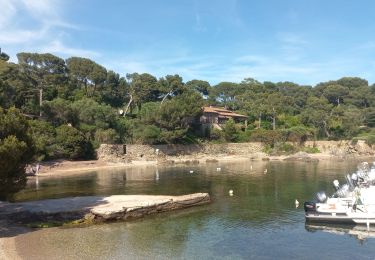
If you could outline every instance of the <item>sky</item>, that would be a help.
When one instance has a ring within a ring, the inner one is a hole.
[[[17,62],[16,53],[23,52],[51,53],[65,59],[74,56],[89,58],[123,76],[130,72],[149,73],[159,78],[168,75],[180,74],[186,82],[193,79],[207,80],[213,85],[223,81],[240,82],[245,78],[254,78],[260,81],[292,81],[299,84],[310,85],[347,76],[358,76],[366,79],[372,84],[375,80],[375,1],[357,0],[265,0],[259,1],[245,0],[81,0],[0,0],[0,46],[4,52],[10,55],[13,62]]]

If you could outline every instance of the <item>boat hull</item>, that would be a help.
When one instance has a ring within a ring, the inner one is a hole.
[[[313,202],[305,202],[304,205],[306,222],[318,223],[347,224],[362,224],[364,225],[375,224],[375,211],[367,211],[362,210],[357,207],[356,210],[351,207],[341,207],[339,208],[335,207],[333,208],[326,205]]]
[[[338,214],[332,213],[320,213],[316,212],[318,213],[309,213],[305,215],[306,221],[306,222],[313,223],[324,223],[345,224],[358,224],[360,225],[375,224],[375,216],[372,214],[368,216],[362,215],[362,216],[358,214],[350,215],[343,213]]]

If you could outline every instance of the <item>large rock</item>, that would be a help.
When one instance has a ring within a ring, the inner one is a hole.
[[[319,160],[316,158],[311,157],[308,153],[304,152],[299,152],[294,154],[290,156],[289,156],[283,160],[290,161],[302,161],[306,162],[317,161]]]
[[[205,204],[210,202],[210,197],[208,193],[196,193],[182,196],[166,196],[144,195],[116,195],[104,197],[100,196],[75,197],[69,198],[55,199],[36,201],[17,203],[10,203],[0,202],[0,219],[5,219],[14,218],[14,220],[22,222],[28,222],[46,220],[56,220],[60,221],[87,218],[94,221],[124,220],[132,218],[138,218],[146,215],[190,207]]]
[[[135,218],[143,217],[145,215],[185,208],[205,204],[210,202],[210,196],[206,193],[197,193],[193,194],[180,196],[160,196],[138,195],[132,195],[124,196],[122,195],[106,197],[106,203],[104,204],[93,207],[90,211],[91,215],[87,216],[92,219],[102,221]]]

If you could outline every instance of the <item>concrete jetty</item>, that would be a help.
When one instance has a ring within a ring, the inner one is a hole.
[[[205,204],[210,202],[210,197],[208,193],[196,193],[182,196],[135,195],[126,195],[96,196],[76,197],[35,201],[18,203],[10,203],[0,202],[0,219],[12,217],[17,221],[25,223],[26,222],[48,220],[56,220],[60,221],[67,220],[88,219],[94,222],[99,222],[119,220],[125,220],[143,217],[142,216],[163,212],[186,208]]]

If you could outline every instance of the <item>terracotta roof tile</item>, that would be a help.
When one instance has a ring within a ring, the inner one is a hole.
[[[248,117],[240,114],[239,114],[232,112],[234,111],[227,110],[223,108],[215,107],[203,107],[203,112],[210,113],[216,113],[221,116],[230,117],[241,117],[246,118]]]

